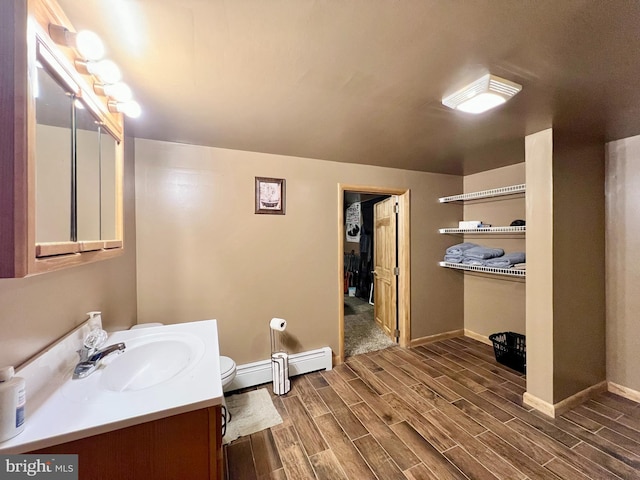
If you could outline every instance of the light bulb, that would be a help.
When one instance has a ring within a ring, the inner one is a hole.
[[[141,107],[137,102],[132,100],[127,102],[109,102],[109,109],[113,112],[122,113],[128,117],[133,118],[137,118],[142,114]]]
[[[78,52],[84,59],[92,61],[99,60],[104,56],[105,50],[104,45],[98,35],[93,32],[86,30],[78,32],[75,36],[75,46]]]
[[[86,62],[86,68],[89,73],[96,76],[105,84],[113,84],[118,82],[123,77],[119,68],[112,60],[102,60],[95,62]]]
[[[133,99],[133,95],[132,90],[128,85],[123,82],[118,82],[116,83],[102,86],[102,89],[105,95],[113,99],[118,102],[127,102]]]

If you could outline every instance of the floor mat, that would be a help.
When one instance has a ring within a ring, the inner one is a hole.
[[[246,436],[282,423],[282,419],[275,407],[269,393],[265,387],[260,389],[251,391],[245,393],[232,395],[226,398],[227,407],[231,413],[232,417],[231,421],[228,423],[225,436],[223,438],[223,444],[226,444],[242,436]]]

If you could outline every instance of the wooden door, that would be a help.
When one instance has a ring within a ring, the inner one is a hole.
[[[375,320],[383,329],[385,333],[395,341],[397,341],[395,333],[397,316],[397,287],[395,269],[397,265],[396,230],[396,218],[395,207],[397,202],[395,196],[389,198],[374,205],[374,300]]]

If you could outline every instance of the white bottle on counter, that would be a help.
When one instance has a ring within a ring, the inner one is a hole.
[[[24,379],[20,377],[15,377],[14,367],[5,367],[0,369],[0,442],[7,440],[19,434],[24,430],[25,424],[26,385]]]

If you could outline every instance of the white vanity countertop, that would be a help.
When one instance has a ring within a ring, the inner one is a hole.
[[[121,357],[115,355],[104,360],[108,370],[110,363],[115,362],[149,339],[157,338],[166,339],[178,338],[188,339],[196,347],[188,366],[168,380],[152,386],[136,390],[114,391],[105,387],[108,377],[104,375],[105,368],[101,368],[87,378],[71,380],[72,368],[65,367],[63,372],[51,374],[51,380],[34,395],[30,396],[30,382],[27,376],[27,396],[25,430],[20,434],[0,444],[0,453],[23,453],[171,416],[221,404],[223,395],[221,382],[217,328],[215,319],[195,322],[121,331],[110,334],[105,346],[120,342],[128,343],[129,347]]]

